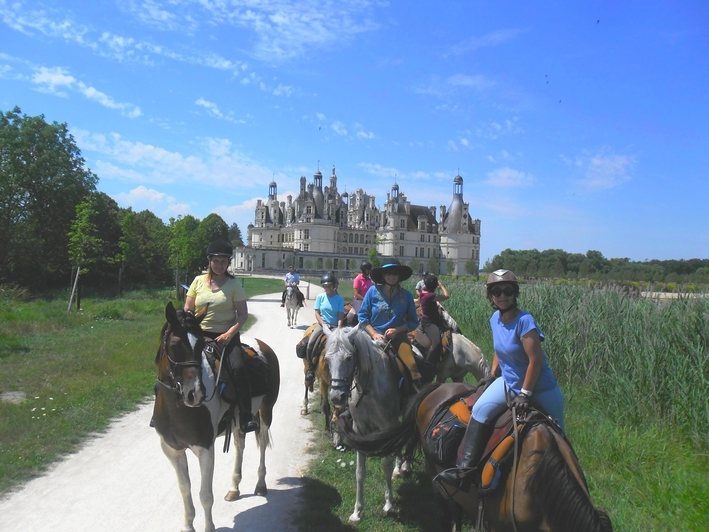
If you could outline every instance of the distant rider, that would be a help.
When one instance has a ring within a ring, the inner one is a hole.
[[[295,289],[298,300],[299,306],[303,306],[304,295],[300,292],[299,285],[300,279],[298,274],[295,270],[295,268],[292,264],[289,268],[289,272],[284,277],[285,288],[282,294],[282,302],[281,307],[284,307],[287,293],[287,288],[290,286]]]

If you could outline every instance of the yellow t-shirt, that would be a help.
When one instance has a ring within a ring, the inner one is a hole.
[[[186,295],[195,298],[195,311],[198,312],[209,303],[209,308],[200,326],[203,330],[221,334],[225,332],[236,323],[237,314],[234,303],[247,299],[244,289],[236,278],[229,279],[220,289],[213,290],[209,288],[206,274],[194,279]]]

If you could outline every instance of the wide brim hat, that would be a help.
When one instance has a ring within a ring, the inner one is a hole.
[[[413,270],[408,266],[401,264],[398,259],[392,258],[382,260],[382,266],[371,269],[370,276],[373,282],[377,284],[384,284],[384,273],[395,271],[399,276],[399,283],[408,279],[413,275]]]

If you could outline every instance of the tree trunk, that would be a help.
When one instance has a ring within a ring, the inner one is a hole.
[[[76,274],[72,288],[70,296],[69,304],[68,305],[67,312],[70,312],[73,301],[73,300],[78,283],[80,271],[80,265],[77,266]]]

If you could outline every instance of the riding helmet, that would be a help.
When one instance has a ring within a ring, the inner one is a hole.
[[[321,279],[321,285],[328,284],[332,284],[336,286],[338,285],[338,282],[336,278],[333,274],[328,272],[323,275]]]
[[[398,259],[392,257],[382,259],[382,266],[371,270],[370,276],[373,281],[378,284],[384,284],[384,274],[394,270],[399,276],[398,282],[404,281],[410,278],[414,272],[408,265],[402,265]]]
[[[486,283],[488,298],[490,298],[490,293],[494,285],[501,283],[508,283],[513,285],[516,297],[519,293],[519,283],[515,274],[511,271],[504,269],[499,269],[489,274]]]
[[[363,273],[370,271],[371,271],[372,267],[372,265],[370,262],[366,261],[363,261],[360,267],[360,271]]]
[[[224,256],[231,257],[233,253],[233,249],[230,243],[223,239],[217,239],[209,244],[207,251],[207,257],[216,256]]]
[[[427,274],[424,280],[424,285],[427,291],[434,291],[438,286],[438,279],[436,275],[434,274],[429,274],[431,273]]]

